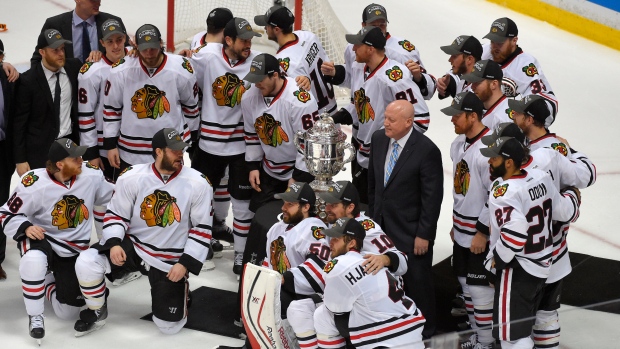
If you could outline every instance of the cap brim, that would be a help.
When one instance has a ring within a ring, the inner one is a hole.
[[[380,19],[384,19],[385,21],[389,23],[387,16],[381,15],[383,16],[376,16],[370,17],[366,19],[365,23],[370,23]]]
[[[336,228],[323,229],[321,232],[321,233],[327,236],[335,238],[341,237],[345,235],[344,233],[344,229],[341,227],[338,227]]]
[[[440,46],[440,49],[445,53],[449,55],[458,55],[464,53],[462,52],[453,46],[452,45],[448,45],[446,46]]]
[[[237,36],[237,37],[241,39],[246,40],[250,39],[254,37],[262,37],[262,35],[253,31],[249,31],[242,34]]]
[[[355,34],[346,34],[345,37],[346,41],[351,44],[356,45],[362,44],[363,42],[363,38],[361,35]]]
[[[115,32],[110,32],[103,36],[102,40],[104,41],[110,38],[111,36],[116,35],[120,35],[125,36],[126,34],[122,32],[118,31],[113,31]]]
[[[452,116],[457,115],[465,111],[454,108],[451,106],[450,106],[442,109],[441,108],[441,113],[442,111],[445,115]]]
[[[486,79],[478,76],[473,73],[467,73],[462,76],[462,78],[466,81],[470,83],[477,83],[482,81]]]
[[[269,75],[265,74],[259,74],[249,73],[241,80],[247,81],[254,84],[260,82],[266,77]]]
[[[143,43],[138,45],[138,51],[140,51],[153,48],[158,49],[161,47],[159,41],[154,41],[156,42],[148,43]]]
[[[259,16],[255,16],[254,19],[255,24],[259,26],[267,26],[268,24],[268,23],[267,19],[265,15],[257,15]]]
[[[87,146],[80,146],[76,147],[72,157],[76,157],[83,156],[86,152],[88,148]]]
[[[167,145],[166,147],[172,150],[182,150],[190,146],[188,143],[182,142],[177,142],[171,145]]]
[[[55,42],[47,46],[53,49],[55,49],[59,47],[63,44],[72,44],[72,42],[68,40],[64,39],[62,39]]]
[[[481,148],[480,151],[482,155],[489,158],[496,157],[501,155],[500,153],[496,151],[496,148],[492,148],[488,147],[489,148]]]
[[[519,101],[512,99],[508,99],[508,104],[510,109],[519,113],[524,113],[526,108],[526,105],[520,101]]]
[[[481,141],[484,145],[489,146],[493,144],[498,138],[494,133],[492,134],[487,136],[483,136],[481,139]]]
[[[509,38],[507,37],[493,33],[490,32],[482,38],[484,39],[488,39],[492,42],[504,42],[504,41]]]
[[[275,194],[274,193],[274,198],[276,199],[280,199],[287,202],[297,202],[298,200],[298,194],[292,191],[288,192],[281,193]]]
[[[319,192],[317,193],[320,198],[327,203],[332,204],[339,203],[342,201],[341,200],[329,192]]]

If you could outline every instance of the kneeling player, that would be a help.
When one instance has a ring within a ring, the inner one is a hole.
[[[137,165],[129,168],[118,179],[115,193],[106,212],[102,240],[80,256],[76,264],[76,273],[88,308],[80,313],[80,318],[75,325],[77,337],[101,328],[107,315],[105,274],[111,272],[114,267],[132,263],[139,266],[143,261],[146,266],[151,287],[153,320],[162,333],[171,334],[178,333],[187,321],[188,290],[188,271],[198,276],[208,252],[211,235],[213,190],[207,179],[197,171],[183,165],[183,149],[188,146],[174,129],[165,128],[154,134],[152,143],[154,163]]]

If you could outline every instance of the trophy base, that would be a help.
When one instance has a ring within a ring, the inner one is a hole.
[[[316,192],[324,192],[328,191],[329,188],[335,184],[335,183],[331,178],[329,179],[316,179],[310,183],[310,187]]]

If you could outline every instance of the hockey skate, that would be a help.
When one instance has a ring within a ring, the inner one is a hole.
[[[120,286],[138,279],[143,275],[140,271],[136,271],[134,272],[129,272],[122,277],[118,279],[115,279],[112,283],[113,286]]]
[[[233,273],[237,275],[241,275],[243,268],[243,252],[239,252],[235,251],[234,256]]]
[[[41,315],[29,316],[29,331],[32,338],[36,339],[39,346],[41,345],[41,339],[45,336],[44,317],[41,313]]]
[[[220,242],[218,239],[212,238],[211,240],[211,244],[213,251],[214,254],[213,255],[214,258],[221,258],[222,256],[222,252],[224,248],[223,244],[221,243]]]
[[[226,224],[225,220],[215,220],[214,218],[214,222],[212,232],[213,237],[219,240],[222,240],[230,243],[234,243],[233,230]]]
[[[467,310],[466,309],[464,295],[460,292],[456,294],[456,298],[452,299],[452,304],[451,315],[455,317],[468,315],[467,314]]]
[[[101,328],[105,325],[105,320],[108,316],[107,305],[107,301],[101,308],[97,310],[85,309],[80,312],[80,319],[76,321],[74,328],[76,337],[80,337],[97,330]]]

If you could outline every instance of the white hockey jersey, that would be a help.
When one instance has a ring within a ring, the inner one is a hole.
[[[550,148],[555,150],[564,156],[571,157],[572,154],[570,148],[560,140],[557,138],[555,133],[547,133],[547,134],[535,140],[531,141],[529,145],[531,150],[534,151],[540,148]]]
[[[324,304],[329,311],[336,314],[350,312],[349,321],[349,328],[350,340],[355,348],[368,349],[379,347],[399,347],[404,348],[422,340],[412,332],[424,326],[425,320],[413,301],[405,295],[396,278],[386,268],[375,275],[365,273],[362,264],[364,260],[360,253],[351,251],[328,262],[325,267],[326,277],[325,281]]]
[[[494,103],[489,109],[484,112],[482,119],[482,123],[490,129],[493,130],[501,123],[509,122],[513,122],[512,112],[508,105],[508,99],[506,96],[502,96],[499,100]]]
[[[23,175],[8,201],[0,209],[0,223],[6,235],[19,242],[19,248],[22,255],[30,249],[30,239],[25,237],[25,229],[32,225],[41,226],[45,231],[45,236],[55,253],[62,257],[69,257],[74,256],[89,248],[94,219],[93,206],[106,205],[112,196],[115,185],[105,180],[103,172],[85,161],[82,165],[82,173],[74,177],[66,183],[58,182],[55,177],[43,168],[32,170]]]
[[[125,57],[112,66],[104,92],[104,148],[111,149],[118,147],[121,159],[131,165],[152,162],[152,138],[155,133],[165,127],[173,128],[182,133],[182,138],[187,141],[190,137],[190,131],[198,130],[199,116],[198,96],[199,92],[192,66],[188,60],[178,55],[165,54],[163,61],[151,76],[139,58]]]
[[[205,40],[205,35],[206,37],[207,31],[206,30],[196,33],[192,39],[189,49],[191,50],[195,50],[204,45],[208,43]]]
[[[179,171],[169,176],[167,180],[158,172],[153,163],[131,166],[120,175],[116,183],[116,190],[109,205],[104,219],[102,245],[111,239],[116,238],[121,240],[127,235],[132,242],[139,257],[149,265],[167,273],[175,263],[180,262],[192,273],[198,274],[207,255],[210,244],[213,213],[212,208],[213,190],[206,177],[197,171],[185,166]]]
[[[553,254],[552,220],[565,221],[575,221],[579,214],[579,204],[576,194],[569,190],[563,194],[559,193],[548,174],[540,170],[532,169],[504,181],[500,178],[491,185],[488,203],[491,223],[490,251],[485,260],[485,267],[489,270],[494,272],[493,260],[497,267],[503,268],[515,258],[526,272],[536,277],[546,279],[549,275]]]
[[[417,85],[413,82],[409,70],[402,64],[390,59],[386,56],[380,64],[371,73],[365,65],[354,65],[351,77],[352,81],[353,101],[355,107],[351,118],[359,120],[359,126],[356,137],[360,145],[357,154],[357,160],[360,166],[368,168],[372,134],[383,127],[384,119],[384,112],[388,104],[397,99],[405,99],[412,103],[415,109],[414,126],[417,131],[424,133],[428,128],[430,121],[429,110],[423,98]]]
[[[477,231],[476,224],[482,212],[488,198],[488,189],[491,183],[488,159],[480,153],[480,149],[487,147],[479,140],[492,132],[487,127],[485,129],[473,139],[468,142],[465,135],[458,135],[451,145],[450,154],[453,164],[453,225],[454,241],[462,247],[469,248],[472,240]]]
[[[318,37],[314,34],[308,31],[293,31],[296,39],[283,45],[277,50],[276,57],[280,64],[281,70],[288,76],[294,78],[301,76],[305,76],[310,79],[312,87],[311,91],[316,100],[319,112],[322,114],[325,108],[330,114],[336,111],[337,106],[335,98],[334,89],[331,83],[326,82],[321,70],[321,65],[325,62],[330,61]]]
[[[260,52],[252,51],[247,59],[237,61],[233,64],[226,54],[222,44],[212,43],[201,48],[193,55],[191,60],[194,68],[198,85],[202,90],[200,137],[199,146],[202,150],[211,154],[226,156],[241,154],[245,152],[243,120],[240,104],[243,95],[246,91],[246,87],[242,78],[248,74],[252,60]]]
[[[272,98],[264,98],[259,88],[252,88],[245,92],[241,105],[244,122],[244,135],[246,146],[245,160],[250,162],[261,161],[264,171],[274,178],[282,181],[291,179],[294,167],[307,172],[303,156],[297,149],[294,143],[296,132],[310,129],[319,118],[319,113],[315,98],[308,91],[298,88],[293,78],[285,78],[284,84],[278,95]]]

